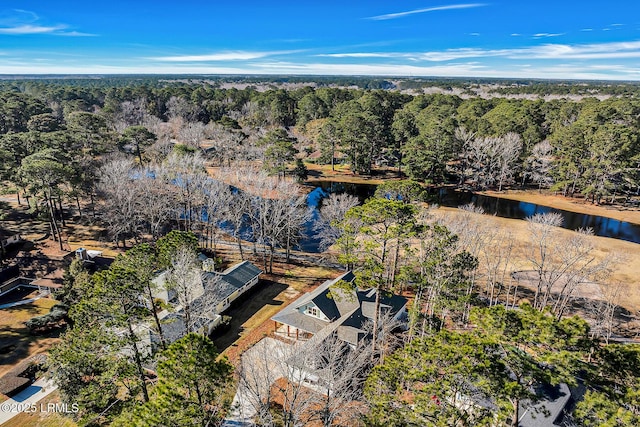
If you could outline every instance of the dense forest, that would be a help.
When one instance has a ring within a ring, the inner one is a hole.
[[[3,82],[0,103],[2,114],[0,151],[4,174],[17,171],[25,158],[45,149],[62,151],[69,158],[68,167],[74,167],[88,161],[87,153],[94,157],[119,149],[136,151],[140,160],[145,146],[158,146],[171,140],[196,143],[221,132],[238,142],[224,147],[210,147],[227,160],[250,160],[267,155],[267,144],[257,143],[266,131],[277,128],[285,129],[292,144],[300,153],[297,158],[323,163],[347,162],[355,174],[370,174],[374,166],[394,167],[412,179],[433,184],[452,183],[471,189],[501,188],[516,185],[555,189],[565,195],[581,194],[595,202],[603,202],[618,195],[633,195],[639,192],[638,101],[625,95],[601,100],[587,97],[581,100],[536,100],[469,97],[464,99],[454,95],[409,95],[393,90],[368,90],[305,86],[293,89],[248,87],[244,90],[219,88],[220,82],[204,80],[172,80],[128,77],[80,80],[29,80]],[[83,167],[84,175],[91,175],[91,168]]]
[[[578,288],[587,281],[604,282],[611,273],[610,260],[595,259],[590,230],[578,230],[569,239],[557,230],[560,219],[552,213],[528,217],[529,242],[524,257],[533,285],[527,294],[507,277],[513,247],[502,245],[510,236],[484,226],[479,210],[467,205],[458,217],[436,218],[424,204],[426,187],[445,185],[467,190],[519,188],[550,189],[566,196],[580,195],[592,203],[636,204],[640,190],[640,101],[632,96],[637,86],[582,83],[504,82],[498,93],[566,93],[586,95],[580,99],[520,99],[472,96],[475,82],[444,81],[430,86],[463,89],[464,95],[422,93],[429,80],[395,82],[380,79],[326,78],[312,86],[303,84],[310,78],[216,78],[187,76],[7,80],[0,83],[0,178],[32,215],[47,222],[51,236],[63,248],[67,220],[99,224],[122,251],[111,266],[92,275],[77,261],[66,271],[64,289],[57,296],[65,310],[67,330],[51,352],[48,367],[64,398],[82,404],[76,420],[82,425],[220,425],[230,408],[229,386],[258,381],[242,363],[234,367],[219,356],[210,341],[189,324],[184,337],[169,345],[162,340],[155,354],[143,354],[136,326],[145,321],[162,336],[150,283],[156,271],[169,270],[175,287],[188,293],[201,249],[217,260],[221,240],[272,274],[275,262],[292,263],[312,215],[298,182],[306,180],[310,163],[349,167],[354,175],[388,174],[402,179],[389,179],[363,204],[352,196],[332,194],[323,201],[313,231],[343,269],[355,271],[357,286],[410,297],[406,330],[385,317],[378,303],[369,340],[355,351],[325,343],[299,358],[302,365],[324,366],[318,383],[343,386],[323,394],[309,393],[293,381],[286,381],[272,394],[271,383],[256,386],[257,425],[456,425],[518,425],[522,410],[542,400],[537,388],[550,385],[582,390],[582,398],[565,414],[564,425],[621,426],[639,423],[640,346],[611,343],[619,295],[612,293],[592,305],[589,322],[571,314]],[[181,305],[197,312],[186,296]],[[242,89],[225,85],[239,82],[248,85]],[[588,96],[594,93],[613,95],[604,99]]]

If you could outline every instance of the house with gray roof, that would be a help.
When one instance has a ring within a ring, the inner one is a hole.
[[[530,390],[536,398],[530,399],[524,399],[519,402],[519,412],[518,427],[552,427],[564,425],[563,420],[569,406],[583,395],[585,390],[582,385],[570,388],[565,382],[554,385],[547,383],[536,383],[530,386]],[[481,393],[465,395],[461,393],[456,393],[456,398],[450,401],[457,407],[468,406],[486,409],[493,412],[499,410],[496,402],[491,398]],[[474,387],[469,387],[468,391],[474,391]]]
[[[302,296],[271,318],[274,322],[276,333],[291,340],[304,341],[320,337],[325,338],[334,333],[338,338],[354,347],[369,335],[366,329],[366,324],[374,319],[375,313],[375,303],[377,290],[373,288],[364,290],[358,289],[354,284],[355,277],[352,272],[347,272],[332,280],[328,280],[314,290]],[[403,319],[406,315],[407,298],[396,295],[382,295],[380,299],[380,312],[398,320]]]
[[[192,329],[209,335],[222,319],[222,313],[229,308],[234,301],[257,284],[262,270],[257,267],[249,261],[244,261],[230,267],[222,272],[215,272],[207,271],[203,272],[202,284],[198,284],[199,288],[193,292],[194,298],[189,304],[191,316]],[[170,343],[180,338],[186,334],[186,327],[183,307],[179,305],[176,293],[171,291],[166,285],[166,272],[158,275],[154,281],[157,289],[154,297],[159,298],[170,305],[173,309],[162,311],[159,315],[164,338]],[[159,344],[159,338],[156,334],[152,334],[152,343]]]
[[[561,383],[555,386],[547,384],[539,384],[534,390],[539,400],[533,402],[529,401],[521,402],[520,409],[520,418],[518,421],[518,427],[551,427],[560,425],[566,408],[572,397],[571,391],[567,384]]]

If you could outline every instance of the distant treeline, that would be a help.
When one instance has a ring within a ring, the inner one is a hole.
[[[556,189],[566,194],[580,193],[596,201],[618,194],[637,195],[640,184],[639,168],[640,162],[640,101],[634,96],[612,97],[603,101],[590,96],[579,101],[559,99],[549,101],[519,99],[468,97],[441,94],[411,95],[392,90],[300,86],[295,88],[264,88],[265,83],[308,81],[311,77],[218,77],[170,76],[109,76],[101,78],[29,79],[0,82],[0,154],[5,178],[21,167],[23,159],[44,149],[57,149],[69,156],[97,155],[120,149],[134,154],[143,162],[142,147],[161,140],[186,142],[197,148],[202,141],[228,141],[208,153],[215,160],[229,164],[233,161],[264,159],[265,145],[259,142],[267,130],[285,128],[293,144],[311,160],[322,163],[347,162],[356,174],[370,174],[375,166],[390,166],[415,180],[434,183],[453,183],[474,189],[527,185]],[[390,85],[390,81],[352,77],[318,77],[318,84]],[[520,87],[541,88],[548,84],[549,91],[576,88],[587,90],[591,84],[534,82]],[[220,88],[220,82],[234,80],[262,84],[261,91],[251,84],[246,89]],[[637,85],[596,84],[601,90],[619,88],[633,92]],[[439,82],[445,86],[470,84],[452,79]]]
[[[434,87],[446,90],[460,89],[465,93],[471,93],[483,86],[492,93],[500,95],[527,94],[542,96],[551,94],[565,96],[573,95],[588,96],[600,95],[621,96],[630,96],[640,93],[640,84],[636,82],[570,80],[466,78],[414,77],[327,76],[257,75],[189,75],[6,75],[0,75],[0,89],[23,87],[26,81],[51,85],[101,88],[139,86],[161,87],[186,84],[207,84],[216,87],[226,83],[247,84],[252,85],[312,84],[316,87],[351,87],[363,89],[408,90],[417,90]]]

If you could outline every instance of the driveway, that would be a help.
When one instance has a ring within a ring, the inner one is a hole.
[[[257,399],[261,396],[265,396],[268,391],[268,387],[279,378],[287,376],[283,363],[292,354],[293,346],[272,338],[266,337],[257,343],[242,355],[242,377],[238,382],[238,387],[234,397],[231,410],[223,425],[224,427],[247,426],[254,425],[253,420],[256,414]]]

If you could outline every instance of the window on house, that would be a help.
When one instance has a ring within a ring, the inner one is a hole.
[[[308,307],[307,309],[307,313],[312,316],[318,317],[319,316],[318,309],[315,307]]]

